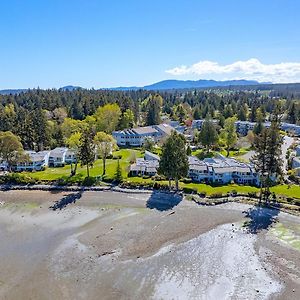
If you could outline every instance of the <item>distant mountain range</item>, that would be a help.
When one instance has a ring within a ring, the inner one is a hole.
[[[131,86],[133,87],[123,87],[109,88],[112,90],[136,90],[140,89],[149,90],[164,90],[183,89],[206,88],[215,87],[238,86],[244,86],[265,84],[267,83],[261,83],[257,81],[251,80],[230,80],[226,81],[204,80],[199,80],[195,81],[191,80],[165,80],[153,84],[141,87]],[[266,84],[271,84],[270,82]]]
[[[4,90],[0,90],[0,95],[3,94],[1,95],[6,95],[13,94],[11,95],[18,94],[24,92],[25,92],[29,89],[8,89]],[[77,86],[67,85],[69,86],[65,86],[58,89],[60,90],[67,91],[72,91],[82,89],[81,87]]]
[[[221,87],[219,88],[234,87],[258,86],[265,85],[272,85],[272,82],[260,82],[252,80],[230,80],[226,81],[204,80],[199,80],[195,81],[191,80],[165,80],[153,84],[140,87],[136,86],[126,87],[104,88],[99,89],[114,90],[125,91],[142,89],[147,90],[155,90],[153,91],[162,90],[168,90],[191,89],[201,89],[214,88]],[[16,94],[27,91],[27,89],[8,89],[4,90],[0,90],[0,94],[6,95],[9,94]],[[82,87],[69,85],[59,88],[59,90],[68,91],[72,91],[76,90],[83,89]]]

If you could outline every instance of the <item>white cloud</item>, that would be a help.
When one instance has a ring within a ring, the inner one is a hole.
[[[231,64],[222,65],[217,62],[209,61],[201,61],[190,66],[183,65],[166,71],[166,73],[176,76],[193,75],[201,76],[204,79],[210,79],[214,76],[220,77],[224,80],[233,79],[240,79],[257,80],[261,82],[269,81],[274,82],[300,82],[300,62],[289,62],[273,64],[263,64],[257,58],[252,58],[245,61],[237,61]]]

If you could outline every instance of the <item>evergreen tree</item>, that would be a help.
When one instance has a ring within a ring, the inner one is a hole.
[[[282,152],[281,145],[282,147],[282,137],[280,134],[279,122],[273,120],[270,128],[264,128],[260,134],[255,137],[254,145],[256,154],[254,156],[252,160],[260,176],[261,185],[260,202],[264,193],[266,199],[267,201],[270,194],[269,188],[272,183],[272,179],[276,178],[282,174],[281,166],[282,164],[281,154]]]
[[[190,145],[188,145],[186,151],[186,152],[189,157],[192,153],[192,151]]]
[[[176,115],[180,123],[182,123],[185,119],[187,114],[185,109],[184,108],[182,104],[179,104],[176,109]]]
[[[147,105],[146,108],[147,112],[146,117],[146,125],[155,125],[160,124],[161,120],[160,116],[162,104],[163,102],[162,98],[160,95],[156,95],[154,96],[150,95],[147,101]]]
[[[289,108],[287,112],[287,120],[289,123],[296,124],[297,122],[297,108],[295,104],[295,102],[293,102],[291,106]]]
[[[198,120],[201,119],[201,111],[199,107],[200,106],[197,106],[194,111],[193,114],[193,118],[194,120]]]
[[[257,135],[259,135],[262,131],[264,127],[263,121],[264,123],[264,118],[263,114],[260,109],[257,109],[256,112],[256,121],[257,121],[254,127],[253,132]]]
[[[238,111],[238,120],[245,121],[247,120],[248,110],[248,106],[247,108],[246,104],[243,104],[239,110]]]
[[[176,188],[178,191],[178,183],[179,179],[186,176],[188,171],[188,159],[187,154],[185,148],[185,140],[184,136],[180,134],[175,131],[172,131],[171,135],[168,137],[162,147],[162,153],[161,158],[159,164],[159,172],[168,178],[169,182],[169,187],[171,187],[171,180],[174,179],[176,184]]]
[[[90,177],[89,168],[92,167],[95,159],[95,147],[93,137],[94,139],[94,134],[89,130],[84,130],[82,134],[80,140],[80,144],[78,156],[82,166],[86,165],[87,169],[87,177]]]
[[[45,114],[43,110],[39,108],[40,109],[36,109],[33,111],[32,120],[32,124],[34,133],[36,148],[35,150],[40,151],[44,150],[45,147],[49,146],[50,142],[50,137],[46,119]]]
[[[199,142],[205,147],[206,147],[207,152],[209,152],[210,148],[217,143],[218,139],[218,134],[214,124],[208,117],[203,123],[200,131],[198,137],[198,142]]]
[[[116,173],[115,171],[114,179],[116,183],[119,183],[123,181],[122,170],[121,168],[119,159],[118,158],[117,164]]]

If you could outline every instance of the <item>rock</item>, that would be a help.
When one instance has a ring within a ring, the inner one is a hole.
[[[113,227],[111,227],[110,230],[113,230]]]

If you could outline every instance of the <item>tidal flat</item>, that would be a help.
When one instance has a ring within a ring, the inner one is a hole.
[[[0,299],[300,299],[300,218],[271,209],[254,207],[245,204],[229,203],[211,207],[201,206],[193,202],[185,200],[183,195],[154,192],[150,194],[136,194],[112,192],[57,192],[35,191],[6,191],[0,193]]]

